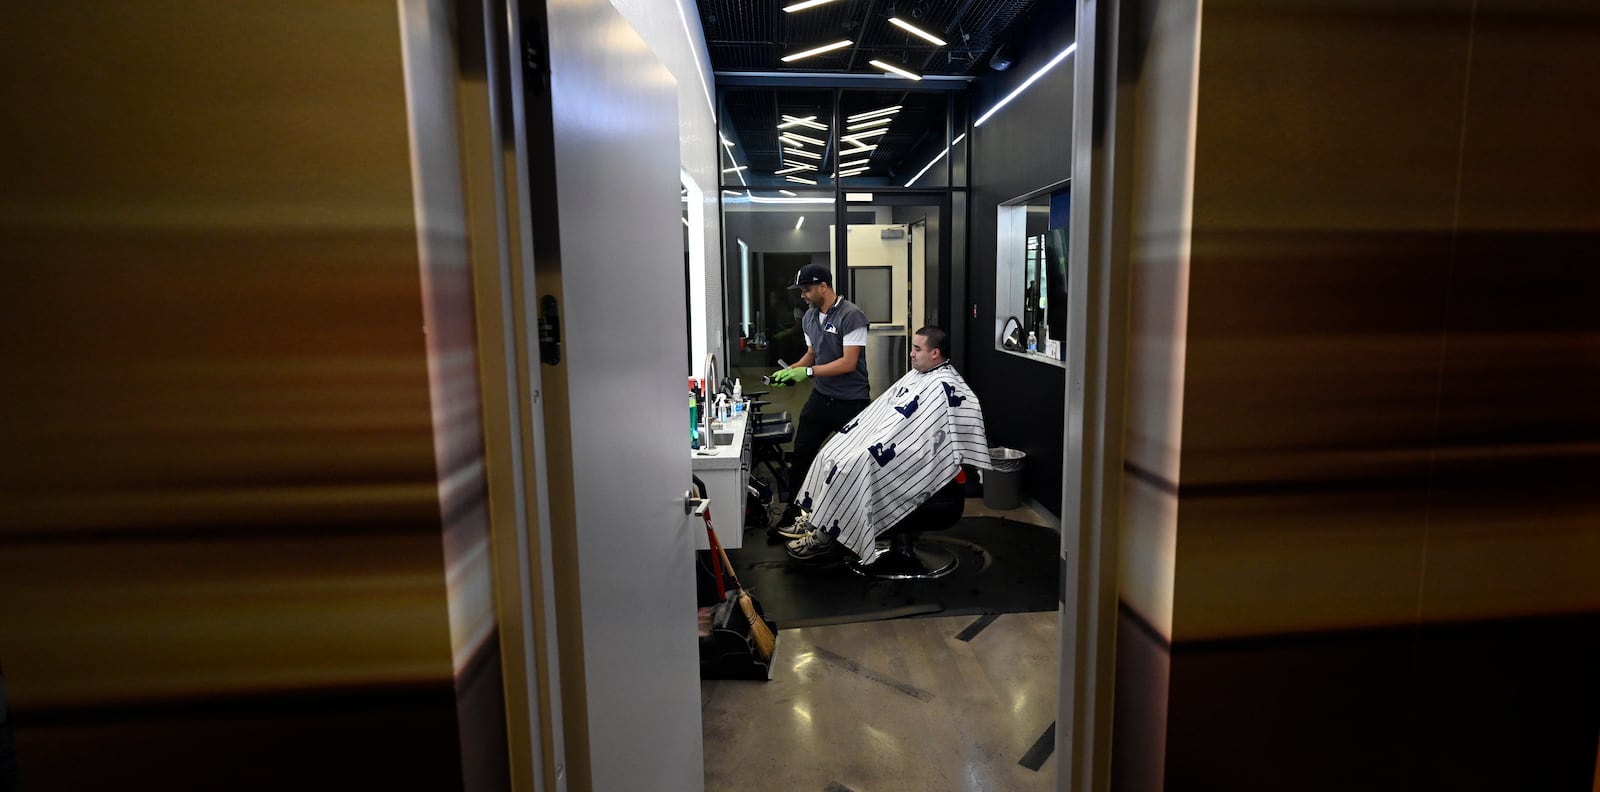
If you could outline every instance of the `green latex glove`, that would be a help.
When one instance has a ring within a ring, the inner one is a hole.
[[[804,368],[787,368],[777,372],[772,376],[772,380],[776,383],[781,383],[785,385],[797,385],[808,379],[807,375]]]

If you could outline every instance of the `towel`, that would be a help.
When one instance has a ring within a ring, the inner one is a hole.
[[[954,368],[948,364],[927,372],[909,371],[822,447],[802,485],[795,503],[810,514],[810,524],[840,542],[867,563],[876,558],[875,539],[956,477],[963,463],[992,470],[979,401]]]

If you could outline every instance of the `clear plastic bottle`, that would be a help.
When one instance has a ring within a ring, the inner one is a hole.
[[[743,395],[742,384],[738,378],[736,378],[733,390],[733,412],[735,416],[742,415],[745,409],[745,405]]]
[[[1026,349],[1027,352],[1034,353],[1038,352],[1038,345],[1037,336],[1034,331],[1030,331],[1027,336]]]

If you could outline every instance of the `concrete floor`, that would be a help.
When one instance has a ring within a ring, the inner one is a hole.
[[[1058,674],[1058,612],[1039,612],[982,617],[988,624],[973,616],[915,618],[785,630],[780,633],[774,677],[770,682],[702,681],[702,716],[707,791],[816,790],[820,792],[858,792],[966,790],[1026,791],[1054,789],[1056,763],[1052,746],[1040,740],[1056,718]],[[1057,528],[1054,517],[1026,507],[995,511],[978,499],[967,499],[967,516],[1000,516]],[[789,410],[797,416],[809,386],[770,391],[768,411]],[[740,370],[746,384],[759,382],[759,372]]]
[[[821,792],[877,792],[889,790],[1053,790],[1056,764],[1053,749],[1037,770],[1021,765],[1039,740],[1056,719],[1057,691],[1058,613],[1001,614],[968,641],[956,637],[980,619],[972,616],[931,617],[786,630],[780,633],[775,674],[771,682],[703,681],[702,712],[707,790],[817,790]]]

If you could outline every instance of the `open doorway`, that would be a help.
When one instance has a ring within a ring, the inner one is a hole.
[[[799,563],[765,533],[781,502],[747,530],[730,559],[781,629],[777,666],[770,682],[706,680],[702,685],[708,788],[760,788],[781,777],[783,785],[860,788],[945,788],[954,772],[995,789],[1052,789],[1056,781],[1050,753],[1057,703],[1057,534],[1044,517],[985,512],[981,490],[961,488],[964,513],[955,524],[919,536],[919,547],[947,551],[957,567],[943,577],[924,580],[872,580],[837,562]],[[745,342],[737,368],[746,391],[761,391],[762,411],[799,418],[811,388],[753,386],[761,376],[800,358],[806,346],[798,325],[805,306],[789,286],[803,266],[825,263],[837,293],[868,315],[870,331],[865,351],[873,394],[879,396],[909,371],[909,349],[919,328],[954,317],[949,285],[954,231],[949,199],[944,191],[879,191],[836,196],[835,191],[749,190],[723,194],[729,332],[743,326]],[[767,756],[774,764],[725,761],[727,756]],[[757,465],[754,475],[780,491],[769,470]],[[745,304],[761,307],[759,320],[745,321]]]

